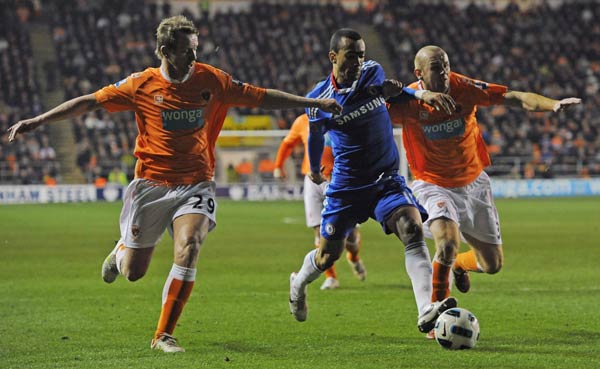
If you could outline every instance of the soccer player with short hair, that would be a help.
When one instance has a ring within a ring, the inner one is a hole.
[[[427,90],[449,94],[456,102],[456,111],[451,114],[437,110],[420,101],[413,100],[408,103],[390,103],[389,112],[393,122],[402,125],[403,140],[409,165],[415,178],[412,187],[417,199],[427,210],[429,217],[426,223],[436,244],[436,252],[433,263],[433,285],[432,302],[445,300],[450,294],[449,275],[452,270],[457,290],[467,292],[470,287],[469,271],[495,274],[502,268],[503,252],[498,214],[494,204],[490,180],[484,170],[491,162],[476,119],[477,106],[503,105],[518,106],[530,111],[549,111],[558,112],[580,103],[578,97],[555,100],[533,93],[509,90],[506,86],[479,81],[451,71],[448,55],[439,47],[430,45],[422,48],[417,52],[414,62],[414,74],[419,80],[409,86],[417,90]],[[472,249],[457,255],[462,235]]]
[[[155,247],[166,228],[174,239],[174,262],[163,289],[161,314],[150,348],[167,352],[180,352],[184,351],[173,336],[178,319],[190,295],[194,284],[199,250],[207,235],[216,225],[215,184],[213,180],[215,164],[215,144],[230,106],[243,106],[279,109],[305,107],[315,107],[331,113],[339,113],[340,107],[334,99],[314,99],[293,95],[277,90],[260,88],[234,80],[230,75],[212,66],[196,62],[196,50],[198,46],[198,32],[193,23],[182,15],[163,19],[157,29],[156,54],[162,62],[159,68],[149,68],[90,94],[74,98],[39,116],[19,122],[9,128],[9,141],[13,141],[17,135],[34,129],[40,125],[79,115],[103,108],[111,112],[134,111],[138,130],[134,154],[137,158],[135,178],[126,189],[120,218],[121,238],[102,266],[102,276],[105,282],[112,283],[120,273],[129,281],[139,280],[146,273]]]
[[[405,245],[405,267],[411,280],[418,310],[418,328],[422,331],[430,331],[439,315],[448,308],[456,306],[456,301],[453,297],[434,304],[430,303],[431,289],[431,263],[428,250],[423,238],[422,221],[428,216],[399,174],[399,154],[393,137],[392,126],[384,99],[402,94],[415,94],[411,89],[404,89],[398,81],[385,79],[383,68],[375,61],[365,61],[365,43],[359,33],[350,29],[340,29],[333,34],[330,41],[329,59],[332,64],[332,73],[306,96],[336,99],[343,107],[342,113],[338,115],[329,113],[318,108],[306,109],[310,124],[309,146],[310,172],[309,176],[317,185],[325,180],[320,172],[320,165],[323,148],[324,134],[328,132],[332,145],[334,160],[331,181],[326,191],[325,207],[322,214],[320,246],[307,254],[299,271],[290,275],[289,309],[297,321],[306,321],[308,311],[306,301],[307,285],[316,279],[339,258],[344,248],[344,240],[355,224],[364,222],[371,218],[378,221],[386,234],[394,233]],[[422,92],[416,96],[445,111],[451,112],[453,108],[451,100],[442,93]],[[378,86],[380,93],[373,93],[373,86]]]
[[[302,114],[296,118],[291,127],[289,132],[280,144],[275,162],[274,178],[286,179],[287,175],[284,168],[284,163],[291,154],[295,146],[303,144],[304,152],[301,170],[304,176],[304,185],[303,190],[306,221],[307,227],[313,228],[315,237],[314,242],[315,248],[319,247],[321,216],[328,180],[316,185],[308,176],[310,169],[308,150],[309,123],[307,114]],[[345,247],[347,251],[346,258],[351,267],[354,274],[363,282],[366,278],[367,271],[359,255],[361,243],[361,235],[358,227],[354,227],[346,239]],[[326,138],[321,163],[323,176],[329,180],[333,166],[333,155],[330,143]],[[321,286],[321,290],[334,289],[340,287],[334,264],[324,272],[326,278]]]

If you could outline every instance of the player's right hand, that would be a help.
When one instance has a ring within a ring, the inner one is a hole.
[[[20,121],[8,128],[7,132],[9,133],[8,141],[13,142],[18,134],[20,134],[31,131],[41,125],[41,122],[34,119],[29,119]]]
[[[320,169],[320,172],[316,173],[311,171],[308,175],[309,179],[314,183],[318,185],[328,180],[323,176],[323,174],[322,173],[324,169],[323,165]]]
[[[273,172],[273,176],[275,179],[284,180],[287,178],[287,174],[283,168],[275,168]]]
[[[319,104],[319,108],[324,111],[336,115],[340,114],[342,111],[342,106],[334,99],[318,99]]]
[[[449,115],[453,114],[456,110],[456,103],[454,99],[450,95],[431,91],[428,91],[423,94],[422,99],[424,101],[429,105],[433,106],[436,110],[444,112]]]

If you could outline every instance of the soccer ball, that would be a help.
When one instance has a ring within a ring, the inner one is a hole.
[[[479,338],[480,329],[478,319],[469,311],[462,308],[453,308],[447,310],[438,317],[434,328],[435,340],[443,347],[451,350],[468,349],[473,348],[476,344]]]

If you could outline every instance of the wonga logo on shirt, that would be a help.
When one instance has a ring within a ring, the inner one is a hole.
[[[436,124],[426,125],[422,125],[423,132],[429,140],[438,140],[451,138],[461,136],[465,133],[465,124],[462,118],[452,120]]]
[[[201,128],[205,123],[203,116],[203,109],[191,109],[189,110],[164,110],[161,112],[163,124],[163,128],[170,131],[177,130]]]

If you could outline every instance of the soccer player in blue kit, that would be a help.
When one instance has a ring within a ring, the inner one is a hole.
[[[334,164],[331,181],[326,192],[325,206],[322,215],[320,246],[306,255],[300,270],[290,275],[290,311],[297,321],[305,321],[307,317],[306,290],[308,284],[315,280],[339,258],[344,248],[344,239],[357,223],[362,223],[372,218],[378,221],[386,234],[394,233],[405,245],[405,266],[413,287],[418,310],[418,329],[424,333],[432,329],[438,316],[447,309],[458,305],[453,297],[431,304],[432,282],[432,266],[422,230],[422,221],[427,219],[427,213],[418,203],[402,177],[398,174],[399,154],[393,138],[392,124],[386,108],[386,99],[421,99],[436,108],[450,113],[454,111],[454,101],[449,96],[425,90],[415,93],[413,89],[403,88],[400,82],[386,79],[382,68],[376,61],[365,61],[365,43],[360,34],[351,29],[344,28],[337,31],[331,36],[329,58],[333,67],[331,75],[317,84],[307,97],[334,98],[343,108],[342,114],[336,116],[318,109],[306,109],[310,125],[309,145],[310,179],[317,184],[324,181],[320,171],[320,164],[325,132],[329,132],[334,156]]]

